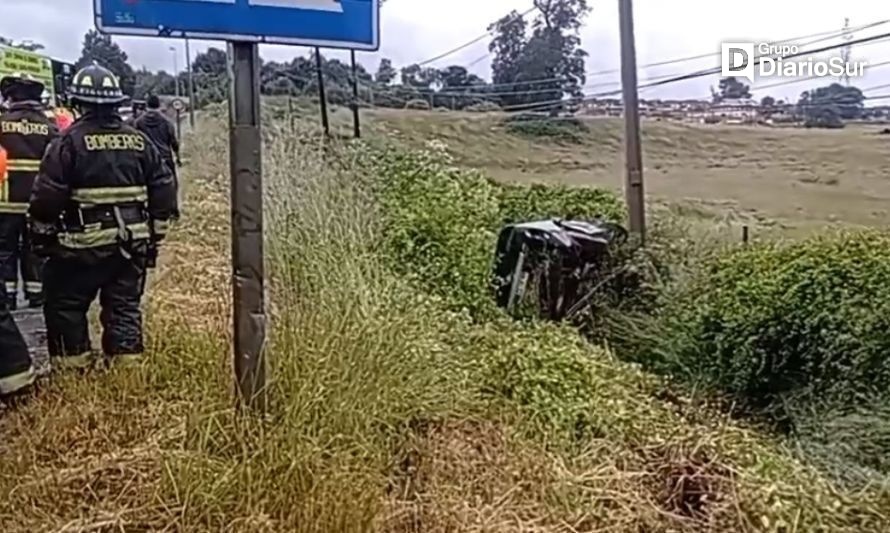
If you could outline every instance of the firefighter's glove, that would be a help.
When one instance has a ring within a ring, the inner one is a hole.
[[[35,255],[39,257],[47,257],[52,256],[59,246],[58,235],[44,235],[32,234],[32,250]]]

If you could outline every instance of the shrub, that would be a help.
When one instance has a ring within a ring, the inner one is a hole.
[[[501,107],[497,103],[489,101],[480,101],[469,106],[465,108],[466,111],[475,112],[496,112],[501,110]]]
[[[414,99],[406,102],[404,108],[410,110],[430,110],[431,106],[429,102],[425,100],[419,99]]]
[[[571,143],[581,143],[583,139],[583,134],[589,131],[588,127],[577,117],[551,117],[543,114],[529,113],[519,113],[507,117],[504,121],[504,125],[507,131],[512,134],[526,137],[539,138]]]
[[[583,187],[571,187],[563,185],[535,184],[530,185],[514,184],[498,184],[499,192],[499,206],[502,223],[507,223],[556,217],[569,219],[574,218],[587,219],[600,218],[614,222],[621,222],[625,216],[624,206],[614,193],[605,189]]]
[[[454,168],[444,151],[432,146],[430,150],[416,152],[388,151],[376,156],[374,173],[382,177],[374,183],[380,200],[384,227],[383,247],[393,262],[393,268],[403,275],[409,275],[428,290],[446,299],[453,307],[467,309],[475,315],[493,306],[488,289],[489,266],[500,219],[496,186],[478,173]]]
[[[667,337],[671,344],[658,352],[659,363],[721,388],[755,406],[785,417],[791,404],[816,400],[819,405],[856,403],[862,396],[885,391],[890,383],[890,255],[890,235],[872,229],[820,235],[794,244],[763,244],[719,254],[666,313]]]

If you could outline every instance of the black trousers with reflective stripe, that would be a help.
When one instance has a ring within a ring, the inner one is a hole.
[[[14,307],[17,292],[19,272],[25,284],[25,294],[29,300],[40,300],[43,294],[42,279],[42,271],[45,261],[34,254],[31,249],[30,234],[25,214],[0,214],[0,275],[7,291],[8,302]]]
[[[175,219],[180,219],[180,211],[181,193],[178,172],[175,162],[172,158],[164,161],[173,175],[174,182],[174,186],[176,190],[176,205],[173,211],[172,218]]]
[[[44,310],[49,355],[53,357],[78,356],[87,353],[92,349],[87,314],[91,304],[98,296],[101,307],[100,319],[103,331],[102,348],[106,356],[140,354],[144,351],[142,329],[142,316],[140,307],[146,276],[145,268],[117,254],[98,261],[83,261],[72,258],[49,258],[44,271],[45,301]]]
[[[27,346],[23,337],[14,320],[6,303],[6,296],[4,287],[0,284],[0,378],[10,377],[28,371],[31,365],[31,361]]]

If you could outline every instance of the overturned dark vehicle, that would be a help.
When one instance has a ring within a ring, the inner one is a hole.
[[[529,299],[533,299],[534,313],[541,318],[557,321],[569,319],[581,311],[589,299],[606,280],[606,267],[613,251],[627,241],[628,233],[622,226],[599,220],[588,221],[552,219],[508,225],[501,230],[498,238],[493,270],[493,283],[497,305],[513,316],[520,316]]]

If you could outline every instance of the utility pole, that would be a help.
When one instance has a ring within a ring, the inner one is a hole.
[[[187,64],[188,82],[189,115],[189,124],[193,131],[194,130],[195,124],[194,95],[194,83],[192,63],[190,48],[190,42],[187,37],[185,40],[185,47]]]
[[[849,18],[845,18],[845,22],[842,39],[844,42],[849,43],[853,38],[852,30],[851,30]],[[848,44],[842,48],[841,55],[842,59],[845,64],[849,64],[852,60],[852,46]],[[849,73],[845,67],[844,72],[841,76],[841,79],[847,87],[851,82]]]
[[[361,138],[359,103],[359,96],[356,59],[355,50],[350,50],[351,62],[352,78],[353,100],[352,104],[354,124],[354,138]]]
[[[645,198],[642,160],[636,60],[632,0],[618,0],[619,8],[621,44],[622,81],[623,103],[625,122],[626,172],[625,192],[629,217],[629,230],[636,234],[641,245],[645,243],[646,236],[645,225]]]
[[[323,129],[326,137],[330,135],[330,129],[328,117],[324,78],[322,67],[322,60],[319,47],[315,47],[316,66],[319,92],[320,106]]]
[[[175,95],[178,99],[181,95],[179,82],[178,55],[178,50],[172,46],[168,48],[171,52],[173,57],[173,67],[174,71],[173,74],[175,82]]]

